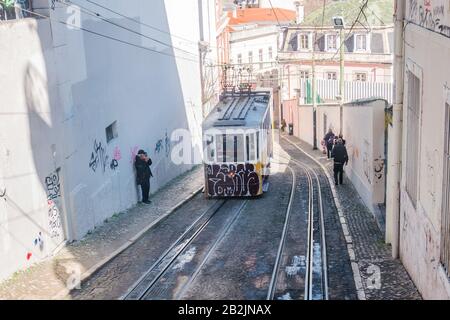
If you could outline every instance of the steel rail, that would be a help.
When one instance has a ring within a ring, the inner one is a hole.
[[[289,202],[287,207],[285,220],[281,237],[273,270],[270,282],[266,299],[269,300],[273,300],[274,294],[276,289],[276,285],[278,274],[281,258],[283,251],[285,243],[290,216],[293,201],[295,192],[296,182],[296,176],[294,170],[289,166],[287,166],[290,170],[292,174],[292,184]]]
[[[187,283],[184,284],[182,288],[177,294],[175,298],[177,300],[181,299],[197,276],[200,272],[204,265],[220,243],[223,239],[231,227],[235,222],[240,215],[245,206],[248,202],[248,200],[245,200],[236,211],[233,217],[227,225],[216,239],[214,243],[210,248],[192,275],[189,279]]]
[[[314,175],[317,186],[318,198],[317,198],[319,214],[320,228],[321,257],[322,259],[322,293],[323,299],[328,300],[329,297],[328,292],[328,271],[326,236],[323,207],[322,186],[320,179],[316,171],[312,166],[294,159],[288,159],[304,169],[310,183],[310,191],[313,187],[311,186]],[[313,299],[312,293],[313,283],[312,265],[313,263],[313,248],[314,236],[313,231],[314,209],[312,205],[310,208],[310,215],[308,223],[308,248],[307,267],[305,283],[305,299],[309,300]],[[281,137],[284,139],[304,153],[296,144],[286,137]],[[311,200],[311,195],[314,192],[310,192],[310,202]]]
[[[125,294],[120,297],[120,300],[138,300],[142,299],[155,283],[178,257],[184,250],[208,224],[212,218],[220,209],[224,205],[227,200],[221,200],[216,202],[202,213],[183,233],[158,259],[148,270],[145,274],[138,279],[128,290]],[[150,284],[146,285],[144,290],[142,290],[136,294],[132,294],[146,279],[160,264],[175,249],[175,254],[170,259],[166,266],[151,280]],[[182,241],[187,234],[192,231],[199,221],[210,213],[211,209],[213,211],[209,216],[186,241]]]

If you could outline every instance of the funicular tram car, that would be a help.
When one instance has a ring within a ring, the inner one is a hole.
[[[268,176],[273,149],[272,114],[272,96],[271,89],[257,91],[241,92],[229,92],[222,94],[220,101],[209,114],[203,124],[204,161],[205,173],[205,196],[210,197],[250,197],[262,195],[264,183]]]

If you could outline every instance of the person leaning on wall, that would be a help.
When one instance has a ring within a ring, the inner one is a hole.
[[[150,204],[152,202],[149,200],[150,184],[150,177],[153,177],[152,172],[150,168],[152,161],[144,150],[141,149],[136,156],[135,161],[136,175],[137,185],[141,185],[142,197],[142,202],[146,204]]]

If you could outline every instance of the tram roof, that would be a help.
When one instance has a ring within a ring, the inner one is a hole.
[[[221,99],[218,103],[208,115],[203,124],[203,129],[234,127],[246,127],[255,128],[260,127],[264,119],[264,116],[269,106],[271,97],[271,92],[269,89],[257,91],[236,93],[224,93]]]

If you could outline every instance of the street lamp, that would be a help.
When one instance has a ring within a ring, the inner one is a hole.
[[[340,34],[339,36],[340,48],[339,46],[340,54],[340,69],[339,92],[339,96],[340,116],[340,133],[343,133],[343,114],[344,92],[344,43],[345,39],[344,35],[344,31],[345,25],[343,16],[336,16],[332,18],[334,28],[339,30]]]

